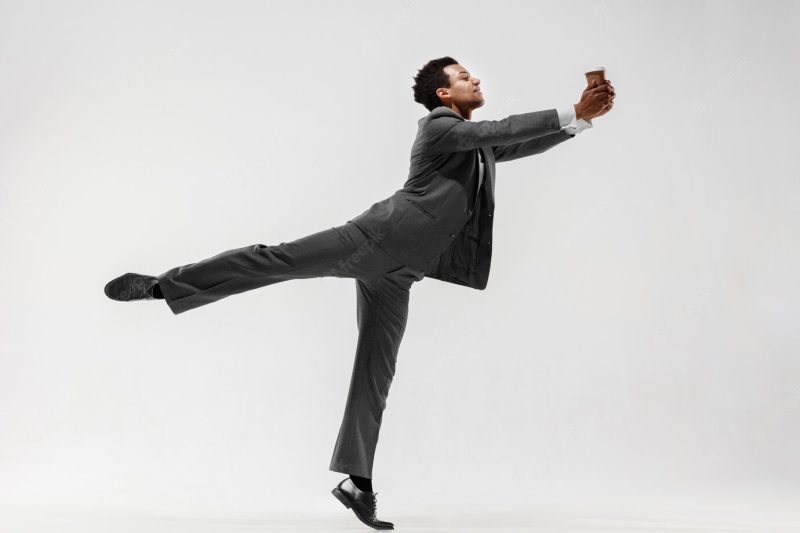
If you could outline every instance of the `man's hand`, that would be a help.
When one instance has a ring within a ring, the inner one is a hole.
[[[608,79],[604,84],[589,86],[583,91],[580,102],[574,105],[577,119],[591,120],[593,118],[604,115],[613,108],[613,100],[615,96],[615,90]]]

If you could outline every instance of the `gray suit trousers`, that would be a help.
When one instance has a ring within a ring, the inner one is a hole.
[[[174,314],[179,314],[229,296],[287,280],[333,276],[356,279],[358,338],[354,364],[344,414],[328,470],[370,478],[384,409],[395,370],[397,355],[407,321],[410,286],[423,278],[425,273],[409,269],[376,246],[381,235],[369,235],[351,222],[294,240],[274,245],[257,244],[229,250],[199,262],[173,268],[158,276],[158,282],[167,304]]]

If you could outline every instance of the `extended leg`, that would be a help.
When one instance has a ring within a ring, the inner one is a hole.
[[[382,417],[393,376],[399,348],[407,322],[410,287],[416,279],[407,267],[401,267],[375,279],[365,281],[357,279],[357,318],[359,333],[356,353],[346,405],[329,470],[372,478],[372,470]]]
[[[295,240],[274,245],[256,244],[226,251],[204,260],[171,269],[158,276],[158,285],[167,303],[175,315],[232,295],[287,280],[328,276],[357,278],[374,275],[390,267],[395,262],[377,248],[374,241],[352,224],[348,223],[318,232]]]

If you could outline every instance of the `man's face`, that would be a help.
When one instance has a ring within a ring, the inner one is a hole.
[[[454,64],[444,67],[443,72],[448,76],[450,84],[450,88],[441,88],[437,89],[437,94],[445,105],[449,106],[453,105],[462,110],[471,110],[482,106],[485,102],[484,97],[480,89],[480,79],[473,77],[466,68],[458,64]]]

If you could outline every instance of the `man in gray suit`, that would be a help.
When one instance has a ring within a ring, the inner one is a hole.
[[[331,492],[365,524],[376,529],[393,529],[392,523],[376,519],[376,500],[371,483],[373,461],[383,414],[407,320],[410,286],[426,277],[483,290],[487,285],[490,267],[493,214],[495,209],[495,163],[542,153],[592,126],[591,119],[607,113],[613,106],[614,90],[610,83],[585,88],[577,105],[512,115],[498,121],[471,121],[471,112],[485,104],[479,81],[454,59],[448,56],[429,61],[415,76],[414,98],[430,111],[418,121],[418,134],[412,147],[409,177],[402,188],[346,223],[293,241],[270,245],[259,244],[233,249],[203,260],[170,269],[157,277],[127,272],[105,285],[105,295],[117,301],[163,299],[175,315],[235,294],[288,280],[330,276],[356,279],[358,342],[346,405],[329,470],[349,474]]]

